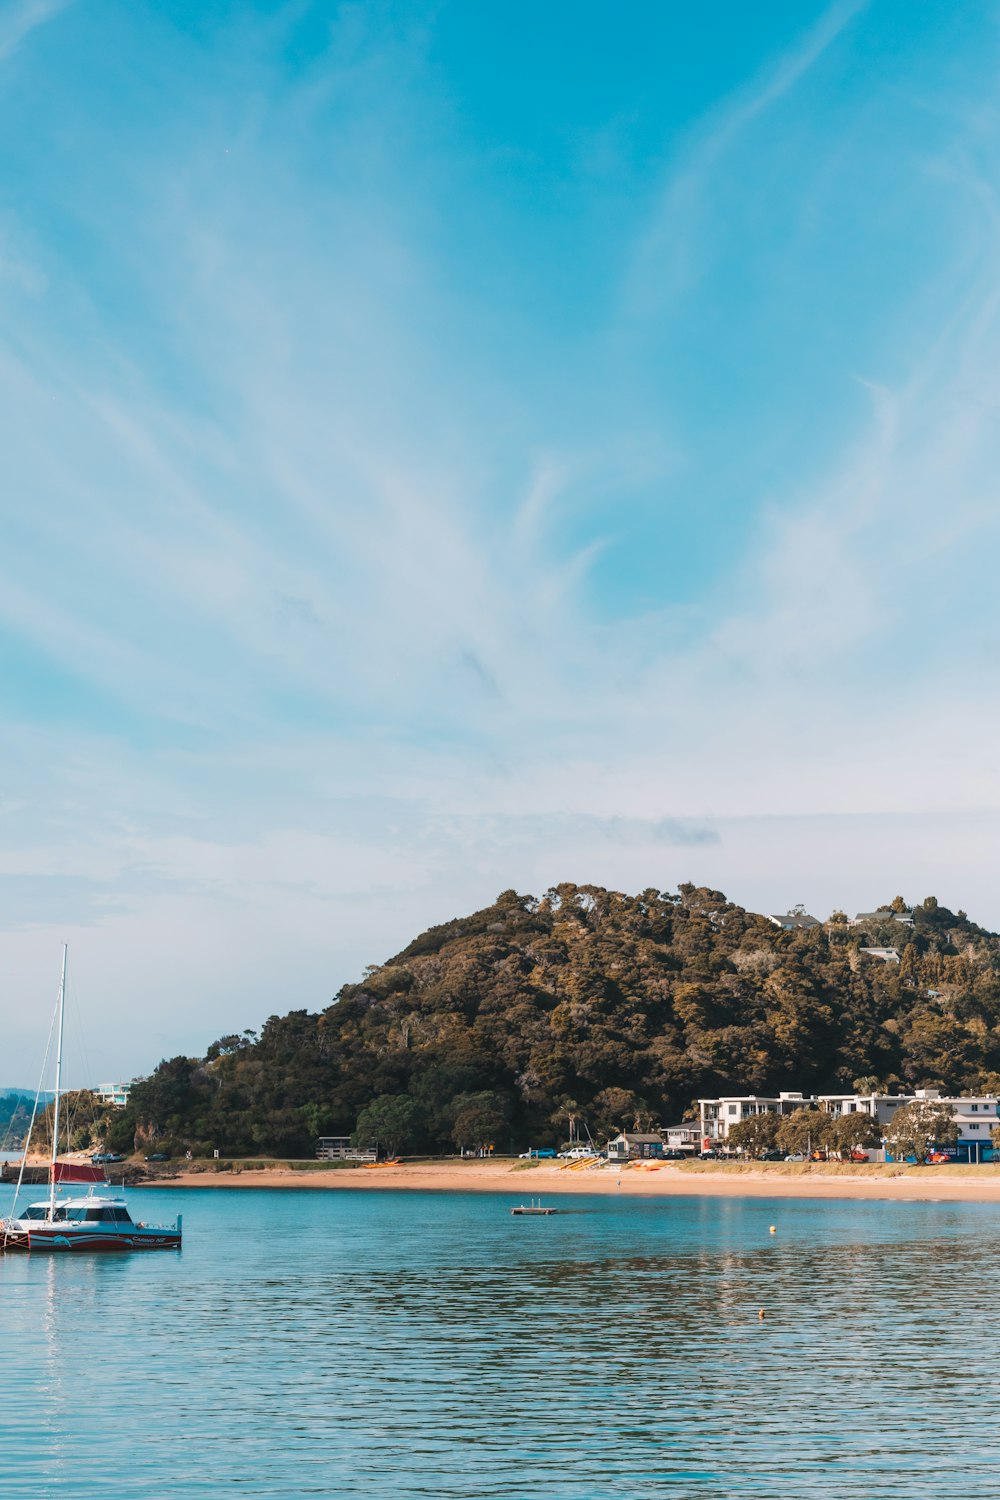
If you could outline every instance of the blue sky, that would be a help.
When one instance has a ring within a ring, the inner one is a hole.
[[[998,535],[1000,11],[996,5],[649,3],[258,5],[8,0],[0,10],[0,891],[0,957],[8,1083],[29,1079],[64,936],[91,1042],[83,1071],[128,1076],[293,1005],[314,1008],[425,925],[484,903],[506,886],[537,892],[562,878],[639,889],[697,879],[759,909],[803,901],[818,912],[931,893],[1000,926],[996,564]]]

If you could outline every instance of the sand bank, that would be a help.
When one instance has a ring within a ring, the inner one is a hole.
[[[504,1192],[518,1201],[567,1193],[652,1197],[687,1196],[790,1198],[1000,1202],[1000,1171],[989,1167],[954,1170],[939,1167],[879,1168],[826,1171],[814,1165],[794,1174],[761,1166],[732,1170],[701,1171],[665,1165],[656,1171],[618,1170],[567,1171],[546,1163],[523,1171],[508,1162],[462,1162],[416,1163],[368,1170],[364,1168],[344,1170],[245,1169],[234,1171],[185,1171],[141,1186],[230,1189],[329,1189],[345,1191],[401,1189],[440,1191]]]

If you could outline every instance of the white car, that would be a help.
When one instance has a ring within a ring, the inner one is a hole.
[[[575,1146],[565,1151],[560,1153],[560,1159],[569,1160],[577,1160],[598,1155],[596,1148],[579,1146]]]

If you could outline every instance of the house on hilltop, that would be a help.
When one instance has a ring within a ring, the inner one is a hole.
[[[811,929],[822,925],[817,919],[806,913],[799,907],[785,914],[768,914],[768,920],[781,929],[787,931]]]
[[[891,909],[884,909],[872,912],[859,912],[848,924],[852,926],[882,926],[891,922],[895,922],[906,927],[913,928],[915,924],[911,909],[903,912],[898,912]]]

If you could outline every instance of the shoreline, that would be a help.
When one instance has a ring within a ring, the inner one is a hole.
[[[504,1192],[523,1199],[571,1194],[652,1198],[667,1197],[727,1197],[926,1201],[1000,1203],[1000,1171],[966,1176],[936,1167],[896,1168],[894,1175],[839,1174],[812,1169],[795,1176],[771,1173],[761,1166],[726,1172],[693,1172],[664,1165],[657,1172],[607,1169],[576,1173],[545,1165],[524,1172],[503,1161],[468,1163],[416,1163],[368,1170],[364,1168],[321,1170],[282,1168],[186,1171],[133,1184],[135,1188],[314,1190],[366,1191],[415,1190],[442,1192]]]

